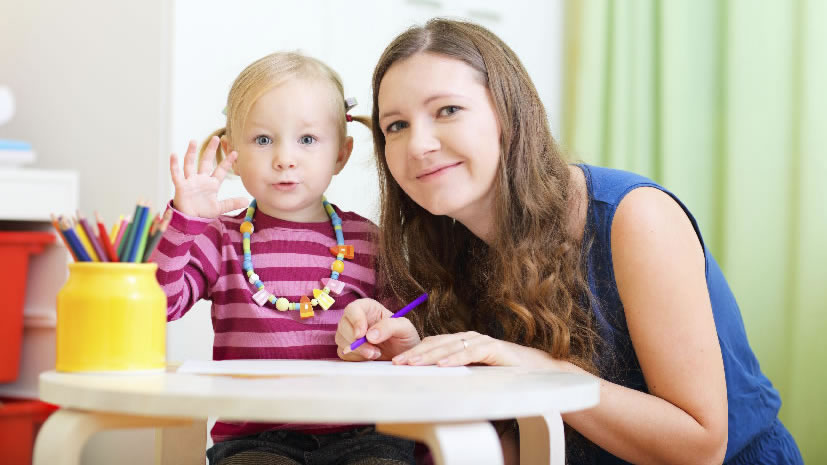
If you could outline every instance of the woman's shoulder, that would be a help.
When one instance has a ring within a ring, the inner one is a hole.
[[[624,231],[636,231],[640,228],[655,230],[663,230],[667,225],[663,222],[672,222],[671,227],[679,223],[681,228],[694,229],[699,239],[701,235],[694,217],[684,203],[670,191],[646,176],[623,170],[586,165],[578,165],[584,172],[587,181],[590,205],[590,216],[600,240],[609,241],[610,237],[635,238],[637,234],[615,234]]]
[[[584,172],[590,196],[594,200],[600,201],[617,205],[626,194],[637,187],[648,186],[656,187],[662,190],[663,188],[650,178],[630,171],[585,164],[576,164]]]

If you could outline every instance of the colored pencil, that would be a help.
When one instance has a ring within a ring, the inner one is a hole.
[[[113,246],[111,242],[105,226],[102,219],[99,214],[95,212],[96,219],[100,237],[103,247],[107,256],[111,262],[118,262],[119,260]]]
[[[136,205],[134,212],[132,216],[132,220],[128,227],[122,240],[122,247],[119,245],[119,256],[120,260],[125,262],[128,261],[129,248],[134,240],[134,236],[136,232],[136,226],[140,217],[142,205],[140,200]]]
[[[134,228],[134,221],[130,221],[126,226],[121,237],[117,250],[120,261],[126,261],[126,257],[128,252],[128,243],[130,234]]]
[[[120,249],[122,242],[123,237],[124,237],[130,223],[131,219],[127,217],[122,220],[117,232],[117,236],[113,242],[113,247],[115,247],[117,253]]]
[[[143,227],[143,220],[146,214],[146,210],[141,201],[138,202],[133,218],[132,227],[128,230],[128,235],[124,240],[126,241],[123,253],[123,256],[120,257],[123,262],[132,262],[133,251],[135,251],[135,237],[139,234]]]
[[[73,260],[78,261],[77,255],[73,247],[69,243],[63,231],[58,224],[58,220],[53,213],[51,216],[51,222],[56,231],[63,242],[66,248],[72,256]]]
[[[74,231],[90,257],[93,261],[97,262],[101,261],[97,255],[82,226],[79,222],[74,221]]]
[[[75,250],[80,262],[89,262],[93,261],[87,250],[86,250],[73,229],[71,223],[68,219],[63,219],[61,223],[66,238]]]
[[[117,239],[120,228],[122,224],[124,218],[123,215],[120,215],[117,222],[114,224],[109,235],[110,240],[113,245],[117,243],[116,239]]]
[[[143,258],[143,262],[148,262],[150,257],[160,241],[163,234],[168,226],[172,216],[172,209],[168,208],[159,224],[157,225],[156,229],[148,242]]]
[[[159,211],[153,218],[152,223],[149,230],[149,237],[151,237],[154,233],[156,230],[161,221],[161,215]]]
[[[152,214],[147,207],[146,219],[144,227],[141,231],[139,236],[136,236],[136,241],[137,243],[135,255],[133,262],[142,262],[146,245],[151,222],[148,218]]]
[[[124,261],[133,262],[136,260],[136,255],[137,251],[145,225],[148,220],[148,206],[142,205],[139,212],[139,219],[135,222],[135,226],[133,229],[134,235],[131,234],[131,241],[127,246],[129,247],[127,255],[128,258]]]
[[[109,261],[105,251],[94,230],[89,224],[85,217],[81,213],[80,211],[77,211],[77,218],[96,254],[101,262],[105,262]]]

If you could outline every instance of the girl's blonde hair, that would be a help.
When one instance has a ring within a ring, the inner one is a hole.
[[[252,107],[261,95],[289,79],[293,78],[316,79],[330,83],[334,90],[332,108],[336,115],[342,139],[346,136],[346,110],[342,80],[334,70],[319,60],[296,52],[276,52],[261,58],[246,67],[235,80],[228,95],[225,111],[226,117],[226,124],[208,136],[202,144],[199,154],[200,159],[212,137],[216,136],[220,138],[224,136],[230,141],[230,145],[234,146],[233,137],[243,130],[247,117]],[[351,116],[352,120],[358,121],[370,128],[370,118],[361,116]],[[220,163],[226,155],[219,145],[216,156],[216,163]]]
[[[450,217],[432,215],[409,197],[391,175],[385,156],[385,137],[381,130],[373,131],[381,197],[379,282],[391,290],[399,300],[409,301],[424,291],[429,294],[427,308],[408,314],[423,336],[472,330],[545,351],[557,359],[567,360],[592,373],[598,372],[595,362],[600,340],[590,310],[591,293],[586,279],[583,249],[568,233],[568,206],[572,193],[569,169],[551,135],[544,107],[528,74],[513,51],[490,31],[473,23],[436,19],[400,34],[383,52],[373,74],[373,125],[378,128],[379,112],[378,96],[383,77],[392,65],[424,51],[460,60],[475,70],[491,94],[501,130],[499,170],[494,182],[496,203],[491,213],[496,237],[489,247],[464,226]]]

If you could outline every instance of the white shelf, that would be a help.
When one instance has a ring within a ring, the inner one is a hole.
[[[59,239],[47,246],[42,251],[29,257],[28,276],[25,293],[23,336],[21,351],[19,377],[11,383],[0,383],[0,395],[24,398],[38,398],[38,377],[41,372],[53,369],[55,365],[55,309],[56,295],[66,280],[68,270],[66,265],[69,260],[69,254]],[[73,171],[56,171],[0,167],[0,198],[4,199],[0,204],[0,221],[15,221],[26,222],[11,226],[16,229],[51,231],[50,213],[63,214],[73,214],[78,207],[78,174]]]
[[[0,220],[31,221],[50,221],[50,213],[71,214],[77,209],[79,192],[78,175],[75,171],[54,171],[19,168],[0,168],[0,198],[5,199],[0,204]]]

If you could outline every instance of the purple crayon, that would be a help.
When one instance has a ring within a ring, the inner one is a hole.
[[[428,295],[429,294],[425,293],[420,296],[392,315],[391,318],[397,318],[403,316],[423,302],[428,299]],[[366,337],[361,337],[353,342],[350,346],[350,351],[354,350],[367,341]]]

